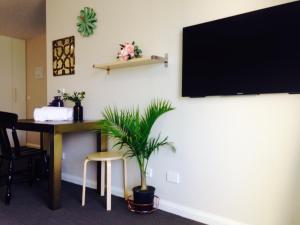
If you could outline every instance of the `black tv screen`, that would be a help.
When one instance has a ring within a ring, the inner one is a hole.
[[[268,93],[300,93],[300,1],[286,4],[209,22],[183,28],[183,57],[182,80],[182,95],[188,97],[197,97],[217,95],[253,94]]]

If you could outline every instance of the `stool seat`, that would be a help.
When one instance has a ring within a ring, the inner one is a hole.
[[[109,212],[111,209],[111,161],[118,160],[122,160],[123,162],[123,171],[124,175],[123,179],[124,183],[124,198],[127,199],[127,177],[126,160],[123,154],[124,153],[113,151],[106,151],[104,152],[95,152],[88,155],[86,157],[84,161],[83,176],[82,198],[82,206],[86,205],[85,204],[86,178],[87,167],[87,163],[91,161],[101,162],[101,186],[100,195],[104,197],[105,189],[105,176],[106,178],[106,192],[107,190],[106,207]]]
[[[123,154],[120,152],[110,151],[106,151],[108,152],[95,152],[88,155],[87,154],[87,159],[93,161],[99,161],[116,160],[123,159]]]

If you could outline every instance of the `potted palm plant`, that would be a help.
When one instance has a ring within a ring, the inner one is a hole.
[[[116,140],[115,146],[117,146],[125,151],[124,156],[131,158],[136,158],[138,164],[141,180],[140,185],[133,188],[134,204],[144,204],[153,205],[154,194],[155,188],[147,185],[146,178],[146,173],[149,160],[152,153],[159,151],[160,147],[165,146],[171,147],[171,150],[175,151],[173,144],[167,141],[168,137],[163,138],[159,135],[155,137],[150,136],[151,130],[154,124],[160,116],[174,109],[169,101],[165,100],[153,100],[149,106],[145,110],[142,116],[138,108],[119,110],[116,108],[106,107],[103,113],[104,119],[100,120],[101,131]]]

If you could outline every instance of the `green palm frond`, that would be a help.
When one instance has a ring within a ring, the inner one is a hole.
[[[145,113],[141,120],[141,132],[143,132],[145,137],[149,138],[148,137],[155,122],[159,117],[165,113],[175,109],[171,106],[171,103],[166,100],[153,100],[150,105],[146,108]]]
[[[154,124],[160,116],[174,109],[169,101],[165,100],[153,100],[149,106],[145,110],[144,115],[141,115],[138,108],[132,108],[131,110],[125,109],[119,110],[115,107],[113,108],[109,107],[105,108],[103,113],[104,119],[100,120],[99,124],[103,133],[108,135],[116,140],[114,147],[125,148],[125,156],[131,158],[135,156],[139,165],[141,174],[145,173],[148,163],[148,161],[152,153],[159,150],[163,146],[170,146],[172,150],[175,150],[174,146],[169,142],[167,141],[168,137],[163,138],[159,135],[156,137],[150,137],[151,130]],[[143,180],[142,183],[147,184]],[[144,179],[145,176],[140,176]]]

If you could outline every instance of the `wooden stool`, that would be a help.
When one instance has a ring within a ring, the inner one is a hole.
[[[83,179],[82,200],[82,206],[86,205],[85,204],[85,199],[86,179],[86,175],[87,163],[90,161],[100,161],[101,163],[101,196],[104,196],[105,186],[105,162],[106,164],[106,173],[107,195],[107,203],[106,205],[107,211],[111,211],[111,161],[116,160],[123,160],[124,184],[124,195],[125,201],[127,198],[127,176],[126,161],[122,153],[113,151],[108,151],[106,152],[97,152],[89,154],[86,158],[84,162]]]

